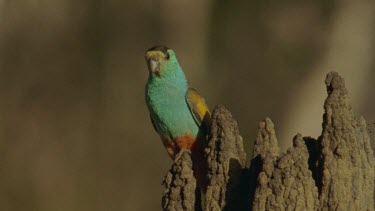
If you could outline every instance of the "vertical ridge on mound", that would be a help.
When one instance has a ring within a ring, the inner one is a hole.
[[[213,112],[212,121],[211,133],[209,136],[208,148],[206,150],[208,165],[208,173],[207,177],[208,181],[206,193],[206,197],[205,210],[220,210],[224,209],[229,210],[237,210],[243,208],[245,206],[246,196],[241,196],[241,178],[243,177],[246,160],[246,154],[243,147],[243,141],[238,129],[237,122],[232,117],[229,111],[223,106],[217,106]]]
[[[348,102],[348,93],[345,87],[344,79],[336,72],[332,72],[327,75],[325,82],[327,87],[328,96],[324,105],[325,113],[323,119],[323,130],[321,139],[322,151],[322,178],[321,207],[324,208],[339,210],[374,210],[374,202],[373,198],[374,190],[374,160],[369,138],[366,127],[366,123],[364,119],[355,117]]]
[[[287,153],[279,155],[279,149],[273,122],[268,118],[260,123],[258,135],[254,149],[254,158],[260,156],[261,162],[258,162],[261,166],[259,174],[257,178],[257,183],[253,198],[252,210],[313,210],[317,209],[319,205],[318,196],[318,192],[310,170],[308,164],[309,154],[301,134],[296,135],[293,141],[293,147],[288,149]]]
[[[169,211],[176,210],[182,210],[191,211],[195,210],[195,198],[196,180],[193,173],[192,166],[191,154],[189,150],[182,149],[179,153],[176,158],[170,170],[167,174],[164,182],[165,188],[165,192],[162,199],[162,208]]]

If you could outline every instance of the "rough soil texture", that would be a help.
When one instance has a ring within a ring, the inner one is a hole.
[[[211,132],[208,136],[208,146],[205,150],[208,168],[207,181],[202,198],[202,202],[196,203],[196,182],[193,175],[190,152],[186,150],[181,151],[166,178],[166,192],[163,198],[163,210],[198,210],[202,209],[207,210],[375,210],[374,205],[374,157],[367,128],[367,124],[363,117],[356,117],[350,107],[344,81],[336,72],[328,73],[325,83],[327,88],[328,96],[324,104],[325,112],[323,116],[322,135],[316,139],[298,134],[293,138],[293,147],[289,148],[286,153],[280,153],[274,125],[269,117],[260,122],[258,135],[255,142],[253,155],[250,168],[245,167],[246,155],[243,148],[243,142],[236,123],[229,111],[222,106],[217,106],[213,112]]]
[[[258,175],[256,187],[252,205],[253,210],[316,210],[319,206],[318,195],[318,191],[308,165],[309,153],[301,135],[299,134],[293,139],[293,147],[289,149],[285,154],[279,155],[279,148],[275,133],[274,126],[271,120],[268,118],[260,123],[260,127],[254,150],[254,158],[260,155],[261,163],[261,170]]]
[[[162,199],[162,206],[163,210],[177,211],[178,210],[195,210],[195,200],[196,180],[193,174],[192,165],[191,154],[189,150],[181,150],[179,154],[176,158],[172,167],[168,173],[166,177],[164,182],[165,188],[165,192]]]
[[[206,150],[208,165],[208,178],[207,190],[205,196],[205,204],[204,209],[208,211],[213,210],[220,210],[224,209],[229,210],[237,210],[242,208],[245,206],[245,202],[240,200],[244,197],[241,197],[241,179],[243,178],[246,161],[246,154],[243,147],[243,141],[238,129],[237,122],[232,117],[229,111],[222,106],[217,106],[213,113],[212,118],[211,134],[209,136],[208,148]]]
[[[366,126],[367,125],[363,117],[358,118],[354,116],[348,101],[347,92],[344,81],[337,73],[329,73],[325,81],[327,88],[328,96],[324,105],[325,112],[323,122],[323,132],[321,138],[322,154],[322,183],[320,199],[321,207],[331,210],[374,210],[374,159],[369,137]]]

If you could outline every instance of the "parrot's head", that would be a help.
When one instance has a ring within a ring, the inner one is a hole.
[[[179,66],[177,59],[173,50],[165,46],[156,46],[151,48],[147,51],[145,56],[149,71],[150,71],[150,75],[159,77],[162,76],[167,75],[171,75]]]

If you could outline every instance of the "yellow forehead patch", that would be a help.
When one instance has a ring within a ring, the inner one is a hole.
[[[152,59],[158,61],[162,61],[162,58],[163,60],[165,56],[163,52],[159,51],[148,51],[146,54],[146,58],[147,60]]]

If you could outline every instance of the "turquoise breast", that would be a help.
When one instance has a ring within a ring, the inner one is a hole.
[[[160,135],[172,140],[185,134],[189,134],[195,137],[198,134],[199,128],[194,119],[191,113],[185,98],[187,87],[186,81],[169,81],[155,80],[155,79],[146,84],[146,102],[152,118],[153,118],[154,124]]]

